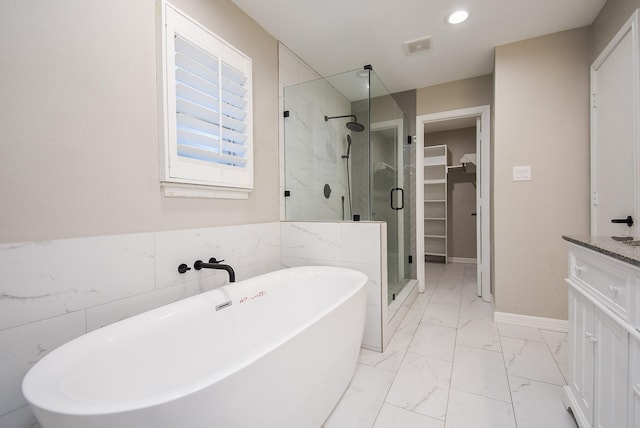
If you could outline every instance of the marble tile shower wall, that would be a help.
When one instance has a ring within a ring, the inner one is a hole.
[[[289,111],[289,117],[283,119],[280,126],[282,139],[280,146],[285,160],[280,164],[286,169],[280,174],[284,179],[285,187],[281,190],[287,190],[292,193],[284,202],[285,210],[282,219],[293,220],[342,220],[342,195],[348,205],[346,171],[345,162],[342,156],[347,150],[345,120],[324,121],[324,117],[351,114],[351,102],[325,81],[321,79],[292,53],[281,45],[279,64],[281,109]],[[323,191],[325,184],[329,184],[332,190],[330,198],[326,198]]]
[[[113,322],[225,284],[228,279],[226,272],[207,270],[178,274],[177,267],[181,262],[192,266],[195,260],[213,257],[224,260],[235,268],[238,280],[281,269],[280,222],[260,224],[85,238],[0,245],[0,428],[19,428],[35,426],[35,421],[21,393],[21,380],[30,367],[50,350],[82,334]]]
[[[341,196],[347,197],[346,170],[342,156],[346,151],[346,132],[337,129],[337,125],[343,125],[340,121],[324,122],[325,115],[346,114],[349,108],[329,107],[323,108],[316,104],[316,97],[328,91],[329,85],[322,81],[317,81],[295,89],[287,89],[284,108],[290,112],[290,116],[285,119],[285,149],[286,169],[285,174],[286,188],[292,195],[286,199],[286,217],[291,220],[342,220]],[[324,187],[328,184],[332,190],[328,198],[324,193]]]

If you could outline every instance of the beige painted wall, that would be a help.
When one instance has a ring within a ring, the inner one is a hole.
[[[594,21],[592,27],[591,62],[595,59],[611,39],[637,8],[640,8],[640,0],[608,0],[603,7]]]
[[[492,105],[494,97],[493,94],[494,87],[493,80],[493,75],[486,75],[418,89],[416,96],[416,114],[421,115],[476,106],[487,105]]]
[[[589,29],[582,28],[498,47],[495,54],[495,99],[493,215],[494,225],[494,295],[496,311],[560,319],[567,319],[567,287],[564,281],[567,268],[566,245],[560,236],[587,234],[589,230],[589,71],[590,58]],[[512,182],[512,166],[532,165],[532,180],[527,182]]]
[[[5,36],[1,38],[0,121],[0,242],[13,242],[274,221],[278,220],[278,74],[277,41],[228,0],[177,0],[173,3],[253,59],[255,187],[248,201],[208,200],[162,197],[159,185],[156,74],[156,13],[154,0],[65,0],[55,1],[0,1],[0,26]]]

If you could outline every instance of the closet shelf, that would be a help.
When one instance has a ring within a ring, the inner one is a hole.
[[[444,235],[424,235],[425,238],[431,238],[442,239],[446,239],[446,236]]]
[[[446,157],[444,156],[435,156],[431,157],[425,157],[424,160],[424,166],[441,166],[446,165]]]
[[[432,179],[428,180],[424,180],[424,183],[427,184],[445,184],[446,182],[446,180],[444,179]]]
[[[446,221],[446,218],[437,217],[425,217],[424,220],[435,221]]]
[[[425,203],[440,203],[447,202],[443,199],[432,199],[428,200],[424,200]]]

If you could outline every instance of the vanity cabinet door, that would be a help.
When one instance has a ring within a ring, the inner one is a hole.
[[[629,398],[629,428],[640,428],[640,339],[631,336],[630,343],[630,364],[629,366],[631,371],[630,375]]]
[[[618,428],[627,426],[628,387],[629,383],[628,349],[629,337],[627,331],[611,319],[611,315],[594,308],[594,320],[593,333],[589,340],[593,343],[595,350],[595,390],[593,415],[594,419],[593,426],[597,428]]]
[[[569,358],[570,363],[569,384],[575,399],[580,407],[579,411],[591,427],[593,422],[594,374],[594,345],[592,341],[594,320],[593,321],[594,309],[593,304],[586,299],[583,295],[570,288],[569,293]]]

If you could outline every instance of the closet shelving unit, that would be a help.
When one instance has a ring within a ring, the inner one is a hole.
[[[448,152],[446,144],[436,146],[428,146],[424,148],[424,159],[423,163],[424,173],[424,237],[425,259],[431,260],[436,259],[447,264],[447,178]]]

